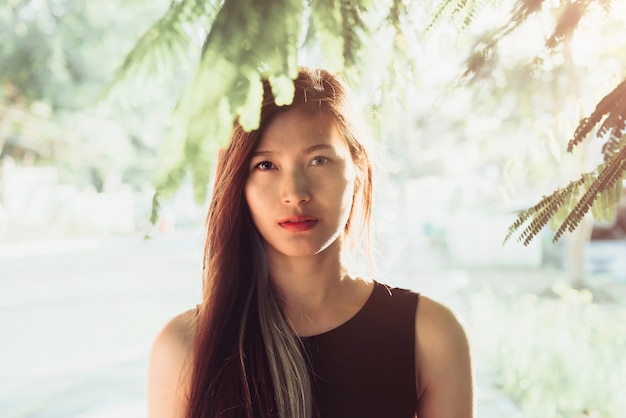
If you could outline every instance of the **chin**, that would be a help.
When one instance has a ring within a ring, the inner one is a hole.
[[[266,253],[270,252],[284,256],[297,258],[298,257],[313,257],[322,254],[329,246],[300,246],[296,245],[290,246],[272,246],[268,244],[266,248]]]
[[[278,251],[282,254],[289,257],[292,257],[296,258],[301,257],[303,258],[308,257],[312,257],[318,255],[323,252],[323,249],[300,249],[302,250],[292,248],[284,251]]]
[[[326,240],[315,240],[307,239],[305,240],[281,241],[277,243],[279,245],[273,245],[269,242],[265,240],[266,254],[273,253],[289,257],[311,257],[321,255],[326,252],[336,250],[341,251],[341,239],[334,237],[332,239]]]

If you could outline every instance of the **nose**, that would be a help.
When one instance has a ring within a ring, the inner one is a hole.
[[[303,169],[297,169],[285,174],[282,183],[282,201],[284,204],[297,205],[310,201],[309,181]]]

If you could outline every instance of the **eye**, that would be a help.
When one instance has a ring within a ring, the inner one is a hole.
[[[326,164],[329,160],[327,157],[320,156],[314,157],[311,162],[311,165],[316,166],[318,166]]]
[[[253,167],[256,169],[264,171],[273,169],[274,168],[275,168],[274,164],[269,161],[263,161],[258,163]]]

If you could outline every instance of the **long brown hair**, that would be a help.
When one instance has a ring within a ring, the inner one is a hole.
[[[362,141],[365,134],[345,86],[335,77],[326,71],[317,69],[301,69],[296,80],[294,100],[290,106],[276,106],[269,81],[265,81],[260,127],[248,133],[236,122],[228,147],[219,154],[213,193],[208,213],[203,272],[203,301],[198,315],[188,408],[185,415],[189,418],[238,417],[255,418],[262,417],[303,418],[312,416],[314,410],[307,362],[298,338],[293,332],[284,316],[269,279],[261,237],[252,221],[245,199],[244,190],[249,171],[249,161],[266,127],[279,113],[308,102],[320,103],[315,108],[332,115],[348,145],[358,172],[352,210],[344,232],[356,243],[364,236],[367,241],[372,195],[372,165]]]

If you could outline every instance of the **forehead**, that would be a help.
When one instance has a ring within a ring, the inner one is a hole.
[[[293,148],[306,147],[318,142],[342,149],[348,149],[347,144],[339,128],[336,118],[328,111],[320,109],[312,109],[308,107],[296,107],[283,112],[275,117],[263,131],[257,148],[261,150],[266,148],[276,151]]]

